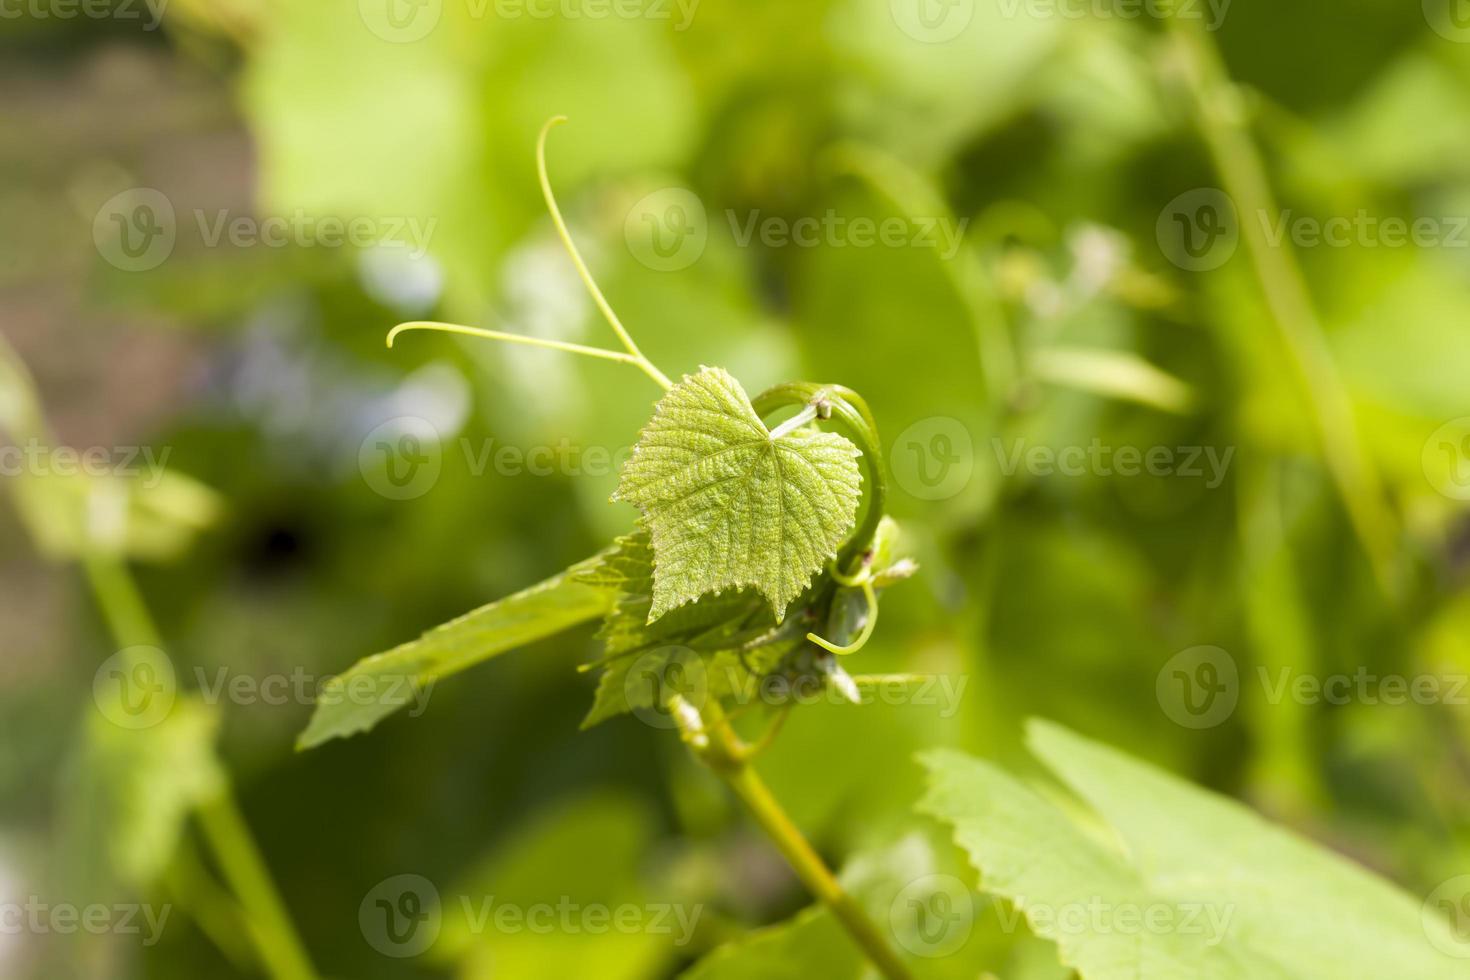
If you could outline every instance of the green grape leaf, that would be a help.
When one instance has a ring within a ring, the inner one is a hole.
[[[726,695],[747,672],[741,658],[734,650],[742,638],[769,630],[775,624],[761,597],[748,590],[731,591],[677,608],[649,623],[654,589],[654,556],[648,532],[642,529],[618,539],[610,554],[578,575],[583,583],[617,590],[618,598],[598,635],[604,644],[603,672],[592,708],[583,723],[584,729],[634,709],[654,707],[654,685],[638,678],[655,678],[663,690],[670,664],[675,660],[689,661],[695,675],[681,677],[690,687],[679,692],[700,698]],[[693,657],[704,658],[694,667]]]
[[[604,560],[601,554],[523,591],[477,609],[424,634],[421,638],[363,660],[324,686],[308,728],[298,739],[298,749],[310,749],[330,740],[365,732],[400,709],[424,701],[435,683],[490,658],[606,614],[612,608],[616,595],[612,590],[582,581],[582,573]]]
[[[623,470],[615,498],[638,506],[651,537],[655,560],[655,579],[649,622],[708,593],[750,586],[767,598],[779,623],[788,607],[832,557],[854,525],[861,494],[858,449],[844,437],[803,427],[773,435],[737,381],[723,369],[705,367],[681,380],[664,395]]]
[[[982,888],[1016,904],[1036,933],[1057,943],[1061,958],[1086,980],[1143,980],[1186,976],[1208,980],[1306,980],[1408,976],[1430,980],[1463,975],[1463,968],[1435,949],[1453,948],[1448,922],[1422,912],[1421,902],[1351,862],[1269,823],[1248,809],[1047,722],[1031,723],[1029,747],[1093,809],[1055,802],[991,764],[948,749],[923,754],[931,785],[919,808],[954,826],[956,840],[981,872]]]

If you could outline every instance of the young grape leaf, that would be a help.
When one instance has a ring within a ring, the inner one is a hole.
[[[680,692],[700,698],[725,695],[748,673],[734,647],[741,637],[773,627],[774,621],[761,598],[749,590],[732,591],[672,610],[652,623],[648,620],[654,592],[653,550],[647,531],[641,529],[619,539],[610,554],[578,575],[584,583],[617,590],[618,598],[598,634],[606,651],[600,663],[606,665],[592,708],[582,725],[586,728],[633,709],[654,707],[654,679],[660,691],[674,679],[668,668],[675,659],[702,658],[696,667],[692,662],[680,666],[693,668],[695,677],[684,673],[682,679],[693,686]]]
[[[1143,980],[1184,976],[1214,980],[1337,980],[1399,976],[1428,980],[1464,976],[1463,968],[1435,948],[1453,948],[1447,921],[1422,913],[1420,902],[1351,862],[1265,821],[1250,810],[1049,723],[1033,722],[1028,735],[1031,749],[1093,808],[1097,819],[1062,807],[991,764],[948,749],[926,753],[921,759],[930,771],[930,789],[919,808],[954,826],[956,840],[981,872],[981,887],[1016,904],[1035,932],[1057,943],[1062,959],[1087,980]]]
[[[435,683],[492,657],[606,614],[614,606],[615,591],[582,581],[581,574],[604,560],[601,554],[528,589],[482,607],[425,633],[421,638],[366,659],[324,685],[308,729],[298,738],[298,749],[311,749],[329,740],[365,732],[399,709],[424,700]]]
[[[623,470],[615,498],[639,507],[655,553],[655,579],[649,622],[708,593],[751,586],[767,598],[779,623],[789,605],[833,556],[854,524],[862,490],[857,448],[843,436],[802,427],[773,436],[736,380],[723,369],[705,367],[681,380],[664,395]]]

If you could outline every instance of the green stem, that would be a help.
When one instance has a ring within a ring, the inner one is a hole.
[[[230,792],[226,788],[213,800],[199,807],[197,812],[201,827],[228,882],[247,912],[247,921],[258,951],[274,980],[315,980],[316,974],[285,909],[284,904]]]
[[[1272,245],[1260,216],[1279,213],[1261,157],[1239,109],[1239,93],[1230,80],[1218,50],[1204,30],[1176,16],[1169,21],[1180,52],[1185,79],[1198,109],[1203,136],[1225,189],[1239,210],[1239,221],[1257,279],[1273,319],[1305,389],[1327,465],[1356,532],[1385,591],[1393,593],[1396,522],[1386,503],[1378,475],[1359,441],[1351,400],[1340,376],[1300,268],[1286,242]]]
[[[104,619],[115,642],[122,648],[137,645],[158,646],[162,640],[134,580],[123,563],[115,557],[93,551],[85,556],[83,564],[90,585]]]
[[[258,851],[226,788],[215,801],[200,806],[196,812],[207,839],[246,914],[257,954],[276,980],[315,980],[316,976]],[[159,645],[162,638],[136,585],[125,564],[118,557],[95,549],[84,557],[84,566],[95,597],[114,640],[120,646]]]
[[[911,980],[911,974],[861,906],[845,889],[785,811],[749,762],[752,749],[742,744],[717,704],[706,709],[704,719],[709,727],[692,738],[685,734],[695,755],[721,777],[745,804],[761,827],[771,839],[798,877],[813,895],[828,906],[859,948],[887,980]]]

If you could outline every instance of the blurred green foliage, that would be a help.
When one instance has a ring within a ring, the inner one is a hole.
[[[938,673],[966,681],[955,704],[812,705],[796,711],[760,768],[797,821],[882,920],[895,891],[930,873],[976,879],[939,824],[911,812],[925,785],[917,751],[949,745],[1027,773],[1022,720],[1039,714],[1230,795],[1425,896],[1470,861],[1470,708],[1446,696],[1406,704],[1270,696],[1277,677],[1461,677],[1470,672],[1470,537],[1464,475],[1470,468],[1470,48],[1428,2],[1233,3],[1209,38],[1238,87],[1195,89],[1187,45],[1149,17],[1047,15],[1057,5],[959,0],[932,26],[905,0],[639,2],[636,16],[585,16],[594,3],[170,1],[157,31],[123,15],[61,17],[50,0],[0,23],[0,334],[0,424],[13,444],[169,448],[163,483],[7,472],[0,528],[0,900],[177,902],[163,938],[0,935],[4,975],[185,978],[259,975],[227,900],[209,892],[205,833],[180,817],[224,768],[317,968],[330,977],[671,976],[730,941],[793,976],[838,975],[854,954],[720,787],[669,734],[626,717],[580,733],[593,682],[572,668],[595,652],[591,626],[543,641],[436,686],[421,717],[400,713],[366,736],[295,754],[310,701],[225,696],[152,733],[177,762],[134,772],[116,732],[95,738],[94,672],[118,650],[74,560],[94,553],[97,507],[112,516],[106,556],[131,559],[184,691],[300,674],[311,685],[433,626],[553,575],[632,527],[632,508],[607,502],[657,389],[626,367],[422,334],[382,346],[398,320],[428,316],[588,344],[612,344],[553,236],[535,183],[533,141],[549,115],[570,117],[552,141],[550,172],[569,222],[614,309],[670,376],[722,365],[751,392],[796,378],[849,385],[872,404],[895,476],[891,508],[923,573],[889,592],[862,671]],[[687,945],[650,933],[554,936],[473,927],[461,914],[487,895],[518,903],[678,904],[705,910]],[[408,873],[435,883],[445,907],[442,936],[428,956],[394,960],[375,949],[358,912],[381,882]],[[1057,977],[1055,950],[985,910],[963,954],[926,964],[935,976]],[[1182,650],[1221,647],[1237,670],[1238,705],[1202,728],[1183,725],[1161,679]],[[156,267],[132,270],[103,239],[113,195],[143,186],[170,201],[177,241]],[[380,427],[403,415],[430,420],[441,438],[437,476],[422,494],[396,494],[374,450]],[[1175,216],[1200,218],[1200,190],[1221,188],[1236,208],[1234,252],[1197,269],[1170,245]],[[1214,450],[1220,477],[1121,471],[1121,447]],[[1270,211],[1255,214],[1218,142],[1235,125],[1265,162]],[[1363,214],[1379,223],[1335,246],[1287,240],[1257,253],[1251,238]],[[424,247],[333,247],[303,232],[330,218]],[[219,216],[288,219],[285,244],[210,237]],[[1096,445],[1112,454],[1071,474],[1025,453]],[[1388,218],[1432,220],[1432,239],[1385,245]],[[699,963],[700,978],[752,975],[736,951]],[[658,234],[702,233],[697,256],[660,254]],[[859,244],[860,220],[904,228],[900,244]],[[1280,303],[1298,265],[1310,309]],[[670,211],[670,188],[691,194],[703,213]],[[815,245],[790,234],[815,218]]]

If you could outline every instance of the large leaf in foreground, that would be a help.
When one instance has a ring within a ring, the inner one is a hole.
[[[854,524],[862,489],[856,447],[844,437],[803,427],[773,436],[736,380],[725,370],[707,367],[675,384],[663,397],[624,468],[616,498],[638,506],[652,538],[656,567],[650,622],[677,607],[712,592],[751,587],[769,599],[777,619],[833,556]]]
[[[1427,980],[1465,976],[1465,966],[1436,951],[1430,934],[1449,944],[1448,923],[1421,913],[1421,903],[1353,863],[1271,824],[1246,808],[1051,724],[1032,723],[1030,748],[1091,806],[1105,827],[1058,805],[989,763],[946,749],[924,754],[932,785],[920,808],[955,826],[956,839],[981,872],[981,887],[1015,903],[1037,933],[1057,942],[1062,958],[1086,980],[1168,980],[1183,976],[1213,980],[1378,980],[1389,975]]]
[[[613,605],[615,592],[580,580],[579,575],[601,558],[593,558],[528,589],[482,607],[425,633],[421,638],[366,659],[323,686],[312,721],[298,740],[298,749],[310,749],[328,740],[368,731],[386,717],[411,704],[420,702],[436,682],[502,653],[605,615]]]

